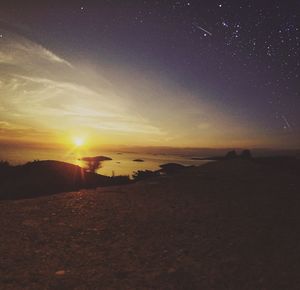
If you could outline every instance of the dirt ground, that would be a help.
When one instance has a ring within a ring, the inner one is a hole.
[[[286,172],[286,170],[272,170],[248,161],[230,161],[211,163],[199,168],[187,169],[177,176],[155,178],[125,186],[101,188],[61,194],[33,199],[0,202],[0,289],[9,290],[26,289],[31,290],[40,289],[189,289],[272,290],[276,289],[285,290],[300,289],[300,197],[300,184],[298,172]]]

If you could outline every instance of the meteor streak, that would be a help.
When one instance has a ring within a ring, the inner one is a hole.
[[[212,36],[212,33],[205,29],[199,25],[198,24],[194,24],[196,28],[197,28],[208,34],[210,36]]]
[[[284,115],[280,116],[282,117],[282,119],[285,123],[288,129],[291,129],[291,125],[290,124]]]

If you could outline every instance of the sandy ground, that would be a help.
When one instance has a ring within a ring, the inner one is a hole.
[[[288,173],[284,170],[270,170],[247,161],[226,162],[208,164],[200,168],[189,169],[177,176],[152,179],[130,185],[67,193],[33,199],[0,202],[0,289],[168,289],[235,289],[239,290],[278,289],[300,289],[300,202],[300,186],[299,177],[294,173]]]

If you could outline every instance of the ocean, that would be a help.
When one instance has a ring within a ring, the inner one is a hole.
[[[65,151],[61,149],[56,149],[52,150],[46,149],[16,148],[2,147],[0,149],[0,160],[8,161],[10,164],[15,165],[23,164],[30,161],[37,160],[55,160],[62,161],[78,165],[85,168],[85,163],[79,159],[83,157],[103,156],[110,157],[112,160],[101,162],[101,168],[97,169],[97,173],[108,176],[117,175],[127,175],[131,176],[135,171],[142,170],[157,170],[161,164],[169,163],[172,162],[184,165],[200,165],[208,162],[207,161],[197,160],[192,160],[192,155],[170,154],[155,154],[131,152],[111,152],[98,150],[88,151],[81,150]],[[144,162],[136,162],[135,159],[140,159]],[[198,154],[197,157],[201,157]]]

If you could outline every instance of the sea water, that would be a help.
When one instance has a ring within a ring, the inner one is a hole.
[[[105,156],[111,158],[112,160],[101,162],[101,166],[97,171],[97,173],[108,176],[117,175],[126,175],[131,176],[135,171],[142,170],[158,170],[161,164],[170,163],[178,163],[184,165],[200,165],[205,163],[208,161],[197,160],[193,160],[191,156],[186,155],[164,154],[155,154],[131,152],[119,152],[96,150],[88,151],[81,149],[66,151],[68,150],[56,149],[41,149],[0,147],[0,160],[8,161],[10,164],[15,165],[23,164],[30,161],[37,160],[53,160],[62,161],[85,167],[86,165],[83,161],[79,160],[83,157]],[[136,158],[144,161],[142,162],[135,162]]]

